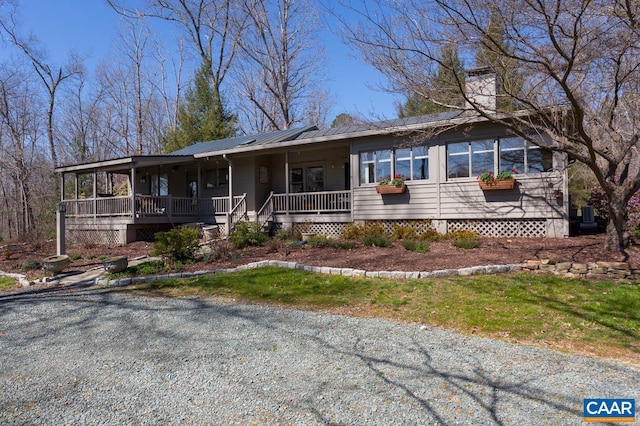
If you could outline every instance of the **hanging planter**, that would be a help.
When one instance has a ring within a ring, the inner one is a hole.
[[[376,188],[377,193],[378,193],[382,195],[391,194],[400,194],[405,192],[406,190],[406,186],[404,183],[397,185],[377,185]]]
[[[53,273],[54,275],[59,273],[63,271],[69,264],[70,260],[68,255],[59,255],[57,256],[52,256],[48,257],[43,260],[43,265],[46,270]]]
[[[480,188],[484,191],[493,190],[509,190],[514,189],[516,180],[512,177],[511,179],[495,180],[489,183],[481,180],[479,182],[478,180]]]

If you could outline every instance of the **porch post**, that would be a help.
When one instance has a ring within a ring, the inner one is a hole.
[[[64,172],[60,174],[60,194],[61,196],[60,201],[63,202],[65,198],[65,197],[64,178],[65,174]]]
[[[93,179],[93,205],[94,219],[97,215],[97,172],[94,168],[92,175]]]
[[[135,202],[135,191],[136,175],[136,171],[135,164],[133,164],[131,170],[131,175],[129,184],[129,188],[131,201],[131,217],[135,219],[135,213],[136,209]]]
[[[228,162],[228,187],[229,207],[226,213],[225,218],[226,222],[225,224],[226,236],[230,235],[233,219],[231,215],[231,212],[234,206],[233,205],[233,164],[232,159],[228,158],[226,154],[223,154],[223,159]]]
[[[76,173],[74,174],[75,188],[75,200],[78,200],[79,198],[79,188],[78,173]]]
[[[289,171],[289,150],[285,151],[285,205],[286,215],[289,215],[289,191],[290,185],[289,178],[290,180]]]

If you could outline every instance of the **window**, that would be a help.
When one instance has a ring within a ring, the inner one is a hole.
[[[304,189],[303,170],[302,168],[292,168],[290,171],[290,192],[294,193],[303,192]]]
[[[151,175],[151,195],[156,196],[168,196],[169,192],[168,173],[164,173],[159,175]]]
[[[228,168],[219,168],[217,169],[211,169],[206,171],[206,188],[215,188],[216,186],[220,186],[228,184]]]
[[[513,169],[520,173],[540,173],[552,170],[552,154],[550,150],[544,149],[525,140],[519,137],[511,137],[509,138],[504,138],[499,141],[500,145],[500,170],[509,170]]]
[[[290,169],[290,193],[299,193],[304,191],[311,192],[324,191],[324,166],[309,166],[307,167],[298,167]]]
[[[324,190],[324,170],[322,166],[317,166],[313,167],[308,167],[306,177],[307,175],[307,192],[316,192]]]
[[[360,153],[360,184],[374,183],[382,178],[401,174],[407,180],[413,180],[428,179],[428,147],[424,146],[419,146],[408,148],[400,148],[393,150],[365,151]]]
[[[469,142],[464,142],[462,143],[452,143],[447,146],[447,162],[448,170],[447,174],[448,178],[470,177],[470,167]]]
[[[539,173],[551,170],[552,166],[552,155],[551,151],[530,143],[519,137],[506,137],[493,140],[487,140],[452,143],[447,145],[447,168],[448,178],[455,178],[477,176],[487,171],[492,171],[496,173],[500,170],[514,170],[518,173]],[[495,162],[496,157],[496,149],[498,163],[496,168]]]

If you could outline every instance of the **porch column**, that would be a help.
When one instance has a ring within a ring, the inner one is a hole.
[[[286,215],[289,215],[289,191],[290,185],[289,178],[290,180],[289,171],[289,150],[285,151],[285,205]]]
[[[97,171],[94,169],[92,173],[93,181],[93,205],[94,219],[97,215]]]
[[[65,194],[64,179],[65,173],[61,173],[60,176],[60,194],[61,196],[60,201],[63,202],[65,198]]]
[[[75,188],[75,197],[74,195],[75,200],[78,200],[79,198],[79,186],[78,173],[76,173],[74,174]]]
[[[136,179],[137,179],[136,175],[136,171],[135,164],[134,164],[131,169],[131,175],[129,185],[131,210],[131,217],[135,217],[135,210],[136,212],[135,203],[135,193]]]
[[[197,171],[196,184],[196,188],[197,194],[196,195],[197,199],[201,198],[201,160],[197,160]]]

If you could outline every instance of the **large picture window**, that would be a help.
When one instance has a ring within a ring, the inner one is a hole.
[[[360,184],[374,183],[385,177],[394,176],[399,174],[403,176],[405,180],[423,180],[429,178],[428,147],[424,146],[406,148],[399,148],[392,150],[365,151],[360,153]]]
[[[538,173],[550,171],[552,167],[552,155],[551,151],[530,143],[519,137],[506,137],[493,140],[470,141],[447,144],[447,175],[449,179],[476,176],[488,171],[496,173],[501,170],[514,170],[518,173]]]

